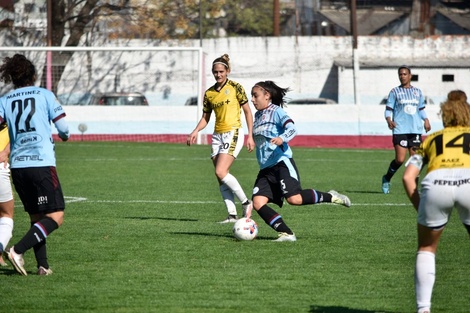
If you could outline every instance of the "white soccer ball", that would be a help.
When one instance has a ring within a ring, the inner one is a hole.
[[[233,227],[233,233],[235,238],[239,240],[251,240],[255,239],[258,233],[258,227],[257,223],[253,220],[249,218],[242,218],[238,220],[237,220]]]

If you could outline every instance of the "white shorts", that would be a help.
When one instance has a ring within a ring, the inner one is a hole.
[[[211,158],[212,158],[219,154],[228,154],[236,158],[243,147],[244,141],[244,133],[243,128],[239,128],[228,132],[222,133],[213,133],[212,138]]]
[[[6,169],[4,166],[4,162],[0,163],[0,203],[6,202],[12,200],[13,198],[12,188],[10,178],[10,170],[8,162]]]
[[[455,206],[462,222],[467,225],[470,225],[470,169],[458,168],[460,169],[441,169],[430,172],[423,180],[421,184],[421,198],[419,206],[418,215],[417,219],[419,224],[429,227],[439,227],[444,225],[448,222],[451,212]]]

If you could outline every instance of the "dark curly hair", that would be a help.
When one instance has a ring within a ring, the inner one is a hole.
[[[34,82],[36,78],[36,70],[34,64],[23,55],[19,54],[16,54],[12,57],[6,57],[3,59],[3,63],[0,67],[0,80],[6,84],[12,83],[17,88],[34,85]]]

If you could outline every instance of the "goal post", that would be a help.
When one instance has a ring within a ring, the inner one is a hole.
[[[70,140],[120,140],[145,141],[185,142],[187,135],[192,131],[202,115],[202,100],[205,87],[204,53],[201,47],[153,47],[127,46],[125,47],[0,47],[0,59],[19,53],[23,54],[34,63],[37,73],[36,85],[52,90],[64,107],[72,136]],[[105,105],[96,102],[95,98],[105,95],[124,96],[128,94],[141,94],[146,98],[148,105]],[[0,84],[0,92],[4,94],[11,89],[11,85]],[[191,105],[190,99],[195,97],[197,105]],[[198,143],[205,142],[204,138],[199,138]]]

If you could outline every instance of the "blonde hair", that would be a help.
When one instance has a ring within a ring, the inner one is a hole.
[[[225,66],[229,71],[231,70],[230,65],[230,59],[228,54],[223,54],[222,56],[215,59],[212,64],[212,67],[217,64],[221,64]]]
[[[444,127],[461,126],[470,126],[470,106],[467,102],[467,97],[464,91],[458,90],[454,90],[448,93],[446,101],[441,104],[441,108],[440,113],[443,123]]]

